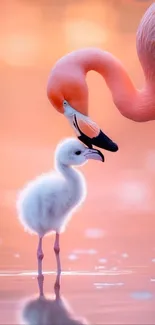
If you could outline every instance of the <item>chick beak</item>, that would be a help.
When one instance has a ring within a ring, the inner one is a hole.
[[[103,155],[99,150],[95,149],[88,149],[90,148],[86,149],[85,155],[86,159],[90,160],[88,159],[98,160],[104,162],[104,157]]]

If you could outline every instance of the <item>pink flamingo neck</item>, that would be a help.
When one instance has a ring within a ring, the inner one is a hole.
[[[112,98],[114,103],[122,115],[129,119],[136,121],[142,122],[151,120],[155,120],[155,83],[152,76],[152,71],[146,70],[143,69],[145,77],[145,84],[141,90],[136,89],[129,76],[126,70],[119,60],[115,58],[111,53],[97,49],[94,48],[90,49],[85,49],[77,51],[77,56],[79,57],[78,62],[82,68],[85,75],[90,71],[93,70],[97,72],[102,75],[112,95]]]

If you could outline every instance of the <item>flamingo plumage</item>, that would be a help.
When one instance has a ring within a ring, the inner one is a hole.
[[[147,10],[142,18],[138,28],[136,38],[137,54],[144,73],[145,81],[144,85],[142,89],[136,89],[125,68],[121,62],[115,56],[110,53],[97,48],[90,48],[80,49],[72,52],[59,59],[51,70],[47,86],[47,96],[54,108],[65,115],[76,132],[77,137],[91,148],[94,145],[110,151],[117,151],[118,147],[113,141],[104,134],[96,123],[90,119],[88,111],[88,87],[86,81],[86,75],[89,71],[93,70],[102,75],[111,93],[113,102],[121,114],[125,117],[133,121],[140,122],[150,121],[155,119],[155,1]]]

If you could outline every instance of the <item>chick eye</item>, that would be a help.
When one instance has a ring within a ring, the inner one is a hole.
[[[80,149],[79,151],[76,151],[75,153],[76,155],[80,155],[81,153]]]

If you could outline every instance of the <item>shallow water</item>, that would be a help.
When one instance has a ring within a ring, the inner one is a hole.
[[[0,324],[45,324],[75,324],[125,324],[155,324],[155,281],[149,277],[146,269],[141,269],[141,271],[120,269],[119,272],[115,270],[90,272],[66,272],[62,273],[60,290],[54,291],[55,275],[46,272],[44,280],[44,298],[39,296],[38,284],[35,272],[5,272],[0,274]]]
[[[61,280],[60,299],[56,290],[57,299],[54,303],[55,263],[52,237],[45,238],[43,245],[44,255],[43,268],[45,272],[44,287],[44,298],[39,299],[39,293],[36,275],[36,257],[37,237],[28,235],[19,224],[15,208],[17,191],[29,180],[52,168],[54,151],[57,144],[63,137],[72,136],[70,127],[60,114],[56,113],[47,100],[46,91],[47,76],[54,62],[64,54],[80,47],[95,46],[108,50],[122,61],[135,85],[141,89],[143,82],[143,74],[137,57],[135,40],[136,30],[142,15],[153,1],[101,0],[67,1],[21,1],[11,0],[6,7],[6,1],[0,1],[0,11],[1,25],[0,34],[2,42],[0,54],[1,81],[0,108],[0,151],[1,155],[0,168],[0,325],[7,325],[27,323],[33,325],[65,325],[88,323],[92,324],[155,324],[155,175],[154,122],[137,124],[122,117],[114,107],[109,91],[99,75],[92,72],[87,78],[90,95],[90,112],[95,121],[99,122],[104,131],[119,145],[120,150],[115,154],[104,152],[106,164],[98,164],[91,162],[81,169],[87,181],[88,193],[86,201],[82,207],[74,216],[60,240],[62,268],[64,272]],[[80,318],[79,323],[75,322],[75,318]]]

